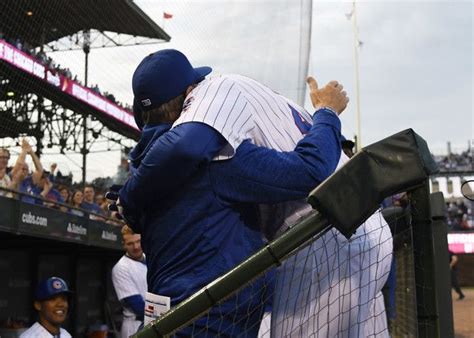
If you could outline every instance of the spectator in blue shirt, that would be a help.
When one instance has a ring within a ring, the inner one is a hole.
[[[93,186],[91,185],[86,185],[84,189],[83,196],[84,194],[84,199],[80,207],[92,213],[99,215],[103,215],[103,211],[100,207],[100,206],[95,203],[95,190]],[[96,216],[91,215],[91,218],[96,218]]]
[[[44,170],[42,165],[39,159],[26,139],[22,139],[21,150],[20,154],[11,173],[16,189],[23,193],[35,196],[40,197],[44,186],[44,182],[41,182]],[[30,156],[34,164],[35,169],[31,175],[28,175],[29,169],[26,159],[27,154]],[[36,199],[32,197],[24,196],[20,200],[29,203],[33,203],[42,204],[41,199]]]

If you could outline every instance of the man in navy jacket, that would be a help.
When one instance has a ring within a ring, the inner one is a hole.
[[[132,175],[120,192],[120,201],[125,218],[135,231],[142,234],[142,246],[147,256],[149,292],[171,297],[171,305],[176,305],[216,278],[227,272],[263,246],[255,203],[277,203],[305,198],[310,191],[334,171],[340,157],[340,122],[338,116],[346,107],[348,100],[340,85],[334,82],[321,89],[317,88],[313,79],[310,85],[311,93],[318,103],[312,126],[293,152],[281,152],[256,146],[246,140],[234,150],[228,161],[211,161],[230,145],[215,129],[202,123],[184,123],[170,130],[172,123],[186,107],[185,99],[211,70],[207,68],[192,68],[185,56],[175,50],[165,50],[151,55],[144,59],[135,72],[133,81],[138,125],[145,124],[140,142],[131,153]],[[210,314],[179,333],[186,335],[233,335],[256,336],[265,301],[264,280],[259,278],[251,288],[246,288],[234,297],[211,309]]]

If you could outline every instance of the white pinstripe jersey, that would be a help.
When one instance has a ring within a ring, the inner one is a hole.
[[[69,338],[73,337],[65,330],[66,329],[60,328],[60,334],[55,336],[45,329],[40,323],[37,322],[31,326],[27,331],[23,332],[20,336],[20,338],[51,338],[55,337],[64,338]]]
[[[144,300],[147,290],[147,281],[146,277],[147,273],[147,269],[146,264],[143,263],[130,258],[128,256],[124,255],[115,265],[112,270],[112,280],[118,299],[121,300],[130,296],[140,294]],[[124,308],[123,313],[125,317],[135,317],[135,314],[128,309]]]
[[[235,150],[244,140],[249,139],[257,145],[282,151],[290,151],[294,149],[298,141],[303,138],[304,126],[309,127],[312,123],[312,117],[306,110],[295,103],[253,79],[239,75],[220,75],[207,78],[199,84],[186,98],[181,116],[175,121],[174,126],[187,122],[202,122],[213,127],[228,141],[228,145],[219,153],[215,160],[227,159],[233,156]],[[261,211],[264,229],[277,229],[283,224],[282,230],[307,214],[312,209],[305,201],[280,204],[269,210],[269,206],[262,206]],[[281,216],[275,218],[275,212]]]
[[[390,268],[392,245],[390,229],[378,210],[359,228],[349,241],[338,231],[333,228],[289,260],[285,261],[277,276],[276,294],[273,306],[271,332],[274,337],[340,336],[350,332],[372,332],[376,329],[374,318],[370,311],[380,295],[380,287],[384,284]],[[254,80],[239,75],[223,75],[206,79],[197,86],[186,99],[182,114],[174,125],[193,121],[202,122],[211,126],[222,134],[229,144],[214,160],[231,158],[236,148],[246,139],[250,139],[254,144],[282,151],[291,151],[303,136],[301,125],[307,126],[312,123],[311,116],[302,108]],[[304,200],[281,204],[269,210],[267,206],[261,206],[261,213],[268,223],[263,222],[264,232],[266,227],[283,230],[312,210]],[[345,328],[353,323],[346,319],[352,316],[360,321],[353,327]],[[349,160],[342,152],[338,168]],[[341,262],[345,262],[343,272],[350,272],[348,277],[341,273]],[[385,325],[382,336],[389,335]],[[315,287],[302,288],[301,285],[315,285]],[[321,329],[317,324],[327,325]],[[367,278],[371,283],[363,283]],[[324,307],[326,299],[329,305]],[[301,262],[295,261],[301,257]],[[349,297],[356,297],[355,301]]]
[[[267,87],[249,78],[238,75],[220,75],[207,78],[199,84],[188,96],[185,101],[182,114],[174,124],[174,126],[185,122],[194,121],[206,123],[221,133],[227,140],[231,146],[221,152],[217,159],[226,159],[232,156],[236,148],[246,139],[251,139],[255,144],[278,150],[292,150],[297,142],[302,138],[302,133],[295,123],[295,119],[289,105],[293,107],[298,118],[308,123],[312,121],[311,116],[303,108]]]

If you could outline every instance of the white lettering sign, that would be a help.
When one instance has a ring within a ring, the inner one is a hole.
[[[48,220],[44,217],[34,215],[30,212],[26,213],[23,213],[21,219],[23,223],[41,226],[43,227],[47,227]]]
[[[75,83],[73,83],[72,88],[72,94],[73,96],[82,100],[85,102],[87,102],[87,90],[80,86]]]
[[[14,50],[10,47],[6,45],[5,44],[4,53],[4,59],[10,62],[11,63],[13,63],[13,52]]]
[[[103,230],[101,238],[107,240],[112,241],[116,241],[117,239],[117,235],[115,233]]]
[[[448,244],[468,244],[466,243],[474,244],[474,233],[449,233],[448,236]]]
[[[94,92],[87,88],[81,86],[73,81],[66,81],[65,79],[64,83],[72,83],[71,87],[65,86],[60,90],[84,102],[129,126],[138,130],[132,114],[113,103],[109,101],[101,95]],[[61,76],[54,74],[45,66],[32,57],[27,55],[0,39],[0,58],[31,74],[48,82],[56,87],[60,87],[61,83]]]
[[[67,228],[67,232],[82,235],[87,235],[87,229],[84,227],[80,225],[77,225],[73,223],[69,222]]]
[[[61,86],[60,85],[60,78],[59,76],[54,74],[50,71],[49,70],[45,73],[47,74],[46,79],[49,83],[57,87]]]

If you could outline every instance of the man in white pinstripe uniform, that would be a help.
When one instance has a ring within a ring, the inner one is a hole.
[[[390,230],[379,211],[366,221],[349,241],[334,229],[288,260],[278,273],[272,316],[272,337],[307,337],[314,335],[325,337],[341,336],[362,337],[388,335],[381,289],[385,283],[390,267],[392,247]],[[202,122],[211,126],[224,136],[229,145],[215,160],[229,158],[244,139],[250,139],[255,144],[282,151],[291,151],[311,125],[311,117],[304,109],[256,81],[239,75],[221,75],[204,80],[190,94],[185,102],[185,110],[173,126],[188,122]],[[269,210],[278,211],[282,218],[262,217],[270,222],[264,225],[267,234],[278,228],[277,233],[283,231],[301,217],[311,212],[310,206],[304,201],[280,204]],[[341,154],[340,167],[348,160],[345,154]],[[262,206],[262,212],[267,212],[269,206]]]
[[[127,338],[136,333],[139,327],[144,322],[145,299],[145,295],[147,291],[147,285],[146,278],[147,270],[145,258],[140,244],[141,236],[135,233],[125,224],[121,231],[125,253],[115,265],[112,270],[112,280],[117,296],[121,303],[123,308],[123,318],[121,328],[121,338]]]
[[[272,317],[272,336],[367,336],[372,334],[387,335],[383,302],[380,292],[389,270],[391,258],[391,238],[389,228],[379,213],[375,213],[359,230],[349,242],[334,229],[286,262],[279,272]],[[213,160],[217,161],[232,158],[237,148],[246,140],[250,139],[254,144],[282,151],[292,151],[311,126],[311,115],[292,102],[255,81],[239,75],[223,75],[208,78],[187,89],[181,115],[175,122],[172,128],[192,122],[206,123],[224,137],[227,143]],[[277,205],[280,217],[265,215],[261,218],[267,220],[263,226],[265,233],[271,236],[284,231],[286,227],[312,210],[304,201]],[[312,79],[310,83],[313,104],[318,107],[318,87]],[[148,98],[140,101],[145,108],[151,102]],[[330,86],[343,89],[338,83],[332,82]],[[380,319],[381,325],[375,325],[375,318]],[[348,159],[343,155],[340,164]],[[262,210],[269,209],[266,205]]]

